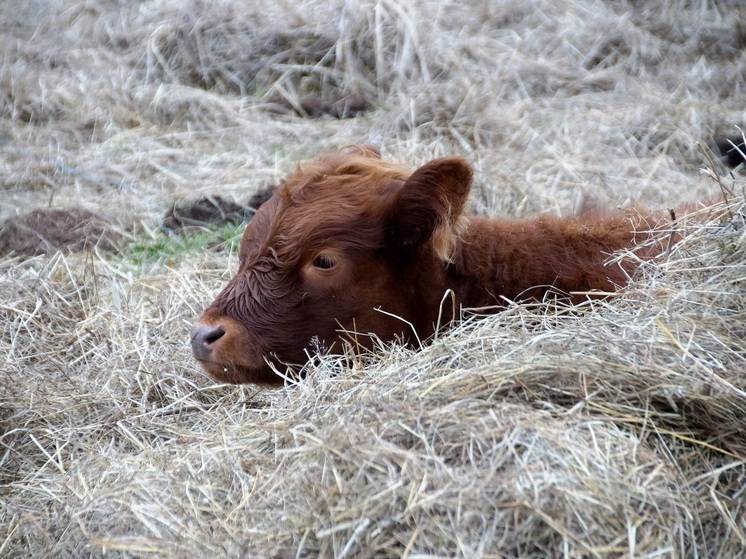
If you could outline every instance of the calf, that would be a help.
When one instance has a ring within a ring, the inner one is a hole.
[[[303,364],[307,359],[306,350],[314,344],[340,351],[346,340],[369,349],[375,336],[383,341],[424,339],[433,334],[438,324],[452,319],[449,302],[447,316],[439,316],[445,291],[451,290],[457,307],[484,307],[497,310],[504,301],[543,297],[550,290],[576,300],[587,297],[576,292],[613,290],[626,282],[635,264],[604,264],[610,254],[646,239],[653,219],[638,212],[589,213],[573,218],[542,216],[531,219],[489,219],[463,214],[473,175],[468,162],[456,156],[434,160],[413,171],[382,161],[375,150],[359,147],[352,152],[331,154],[301,166],[256,213],[243,234],[237,273],[200,318],[192,333],[193,354],[211,376],[224,382],[281,383],[267,363]],[[644,259],[660,252],[660,243],[639,253]]]

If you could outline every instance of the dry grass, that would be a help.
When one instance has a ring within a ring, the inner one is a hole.
[[[721,226],[744,204],[744,179],[714,164],[712,172],[733,192],[730,209],[720,205],[709,226],[691,226],[690,237],[643,271],[622,295],[578,309],[517,305],[486,319],[472,318],[419,352],[388,346],[369,358],[318,358],[300,384],[273,391],[214,385],[191,360],[186,341],[191,322],[236,266],[235,245],[222,252],[201,250],[138,262],[101,252],[0,259],[0,556],[442,556],[737,557],[746,547],[746,234]],[[79,205],[101,214],[141,242],[175,198],[218,193],[242,201],[321,149],[359,142],[380,143],[387,157],[416,164],[441,153],[462,153],[476,164],[478,178],[472,203],[478,212],[520,215],[541,211],[569,214],[582,197],[606,205],[665,205],[721,195],[717,183],[698,171],[709,163],[698,146],[746,121],[746,10],[737,2],[514,1],[502,2],[262,2],[143,1],[42,1],[0,4],[2,59],[0,66],[0,218],[41,207]],[[349,94],[365,96],[373,110],[350,120],[302,118],[296,114],[305,95],[333,101]]]

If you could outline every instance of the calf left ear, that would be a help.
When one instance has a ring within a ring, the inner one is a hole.
[[[471,167],[464,159],[457,157],[449,157],[433,160],[419,168],[408,178],[398,194],[389,219],[387,232],[389,245],[400,248],[412,248],[431,240],[436,254],[444,260],[450,260],[456,240],[460,232],[460,219],[468,196],[473,174]]]

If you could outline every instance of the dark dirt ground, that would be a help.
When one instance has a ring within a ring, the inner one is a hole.
[[[219,226],[230,223],[239,223],[243,221],[248,221],[257,209],[272,196],[276,188],[275,186],[270,186],[258,191],[243,205],[218,195],[205,196],[194,200],[177,201],[166,212],[162,221],[162,227],[168,230],[175,231],[190,227]]]
[[[59,250],[74,252],[90,249],[96,246],[104,250],[115,250],[123,238],[120,233],[116,232],[108,222],[96,214],[81,208],[47,210],[38,209],[24,215],[7,219],[0,227],[0,255],[11,254],[29,256],[54,253]]]
[[[123,238],[106,219],[84,208],[71,207],[66,209],[38,209],[23,215],[6,219],[0,226],[0,255],[32,256],[54,253],[59,250],[66,252],[79,252],[97,247],[103,250],[112,251],[121,247]],[[276,187],[270,186],[257,192],[243,205],[216,195],[202,197],[196,200],[177,202],[166,212],[162,224],[165,229],[179,231],[191,227],[213,227],[250,220],[253,214],[273,193]]]
[[[722,158],[723,163],[730,168],[734,168],[741,164],[746,163],[746,141],[741,137],[736,135],[717,137],[714,141]]]

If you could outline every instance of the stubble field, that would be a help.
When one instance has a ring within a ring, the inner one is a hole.
[[[735,1],[355,1],[303,2],[38,0],[0,3],[0,221],[35,210],[81,208],[98,215],[109,238],[81,253],[45,249],[32,256],[9,251],[9,222],[0,226],[0,539],[0,556],[433,557],[745,557],[746,553],[746,233],[734,226],[746,200],[744,168],[724,166],[715,140],[739,140],[746,117],[746,9]],[[583,205],[673,207],[684,201],[716,200],[706,224],[677,223],[691,234],[641,271],[620,295],[570,310],[549,304],[517,304],[490,318],[471,317],[420,351],[391,346],[359,359],[325,357],[308,364],[306,380],[277,390],[215,384],[201,372],[187,347],[191,323],[235,270],[240,223],[165,232],[161,218],[175,202],[218,195],[242,205],[283,178],[299,160],[356,142],[378,144],[386,158],[416,166],[436,156],[461,153],[477,170],[470,208],[484,215],[571,214]]]

